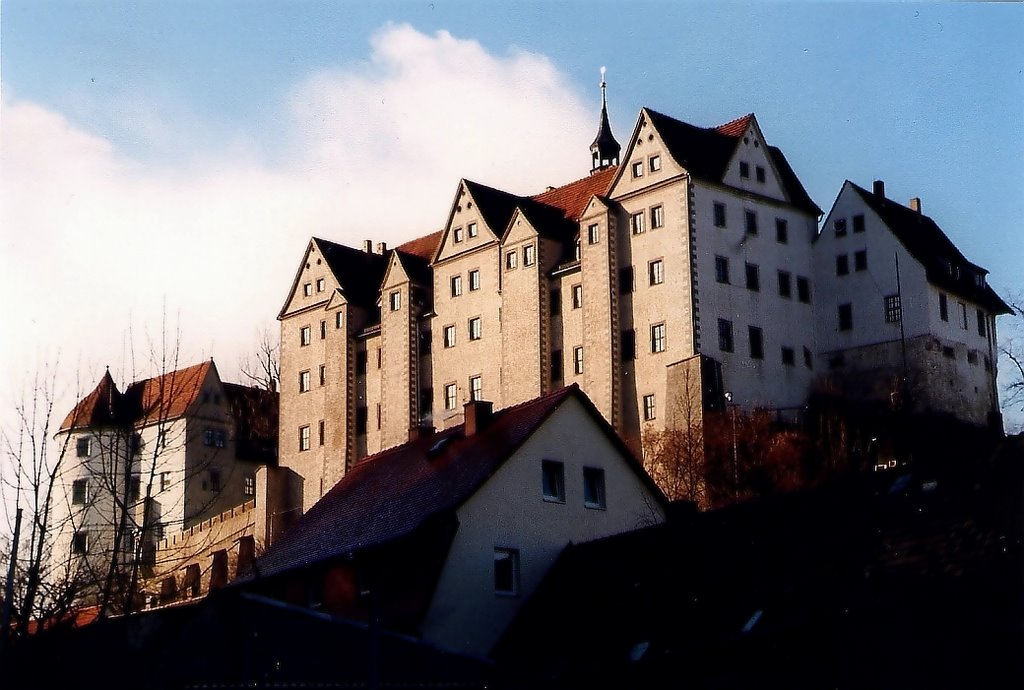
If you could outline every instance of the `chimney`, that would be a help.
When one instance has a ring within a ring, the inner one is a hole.
[[[467,402],[464,406],[464,437],[470,437],[486,429],[493,417],[493,402],[474,400]]]
[[[386,252],[387,248],[387,244],[384,242],[378,242],[377,245],[377,253],[382,255]]]
[[[418,424],[418,425],[411,427],[408,434],[408,441],[411,442],[419,439],[428,437],[434,434],[435,430],[432,425]]]
[[[885,188],[884,181],[880,180],[875,180],[873,183],[873,192],[875,196],[881,198],[885,199]]]
[[[915,197],[910,199],[909,204],[909,208],[920,215],[921,211],[921,198]]]
[[[363,241],[363,251],[366,253],[372,253],[373,249],[372,248],[372,240],[367,239]]]

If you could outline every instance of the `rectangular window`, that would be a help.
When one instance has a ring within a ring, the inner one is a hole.
[[[310,426],[305,425],[298,428],[298,451],[308,451],[310,448]]]
[[[321,364],[319,367],[319,385],[324,386],[326,382],[326,365]]]
[[[584,506],[588,508],[602,509],[606,509],[605,484],[605,474],[603,469],[598,468],[584,467],[583,472]]]
[[[740,177],[745,179],[749,179],[750,175],[750,168],[749,163],[745,161],[741,161],[739,164],[739,173]]]
[[[867,255],[866,250],[859,250],[854,253],[854,267],[855,271],[863,271],[867,269]]]
[[[865,229],[865,218],[863,214],[857,214],[852,217],[853,233],[863,233]]]
[[[841,237],[847,235],[847,226],[845,218],[842,218],[834,220],[834,231],[836,237]]]
[[[730,283],[729,270],[729,262],[728,258],[721,256],[715,256],[715,270],[716,282],[724,284]]]
[[[255,481],[255,477],[251,475],[248,475],[243,478],[243,494],[246,496],[255,496],[256,490]]]
[[[637,235],[645,232],[644,216],[645,215],[643,211],[632,214],[630,221],[632,234]]]
[[[76,531],[73,536],[72,549],[72,553],[76,555],[83,555],[88,553],[88,531]]]
[[[622,267],[619,273],[619,290],[620,294],[627,294],[633,292],[635,288],[634,277],[634,268],[631,264],[630,266]]]
[[[382,407],[381,403],[376,403],[376,429],[380,430],[382,426]]]
[[[86,504],[89,500],[89,484],[88,479],[79,479],[73,481],[72,494],[72,504]]]
[[[305,283],[303,286],[303,294],[308,297],[312,295],[313,291],[312,283]]]
[[[752,359],[764,359],[763,336],[763,332],[761,328],[752,326],[748,326],[749,354]]]
[[[781,347],[781,360],[784,365],[789,366],[793,366],[795,363],[795,352],[793,348],[789,347]]]
[[[755,171],[756,181],[760,183],[765,183],[766,179],[766,169],[762,166],[756,166]]]
[[[588,227],[588,243],[592,245],[597,244],[600,240],[600,228],[598,224],[590,224]]]
[[[320,339],[322,340],[326,339],[327,333],[327,324],[326,320],[320,320]]]
[[[476,222],[470,222],[467,227],[468,227],[468,237],[473,238],[478,237],[478,227]]]
[[[459,243],[463,241],[464,237],[464,232],[462,227],[456,227],[453,231],[454,242]]]
[[[776,238],[778,243],[784,244],[788,243],[788,223],[786,219],[776,218]]]
[[[972,364],[977,365],[978,361],[978,350],[969,350],[967,354],[967,359],[968,363]]]
[[[562,350],[554,350],[552,353],[550,370],[551,380],[554,382],[562,380],[563,376],[563,354]]]
[[[799,301],[803,303],[810,303],[810,291],[809,280],[807,277],[799,276],[797,278],[797,289]]]
[[[547,460],[542,460],[542,490],[544,501],[565,503],[564,473],[564,463],[559,461]]]
[[[524,247],[523,252],[523,260],[524,266],[531,266],[535,264],[536,260],[536,245],[531,244]]]
[[[214,432],[212,428],[206,428],[204,430],[203,445],[205,446],[212,447],[214,444]]]
[[[326,429],[325,420],[319,420],[318,425],[318,443],[321,447],[325,445],[326,433]]]
[[[757,216],[755,211],[745,211],[745,221],[746,233],[749,235],[756,236],[758,232]]]
[[[225,447],[225,443],[226,437],[224,429],[216,429],[214,432],[214,445],[219,448]]]
[[[943,293],[939,293],[939,301],[940,317],[942,321],[948,322],[949,318],[948,313],[948,301],[946,295]]]
[[[389,296],[389,303],[391,311],[397,311],[401,309],[401,291],[392,291]]]
[[[778,271],[777,275],[778,281],[778,290],[780,296],[787,299],[791,298],[791,274],[786,271]]]
[[[664,280],[663,267],[663,260],[657,259],[649,263],[649,282],[651,286],[662,284]]]
[[[159,491],[163,491],[167,490],[170,486],[170,472],[161,472],[159,476]]]
[[[445,384],[444,391],[444,405],[446,410],[452,410],[456,409],[457,399],[457,384],[453,383]]]
[[[846,304],[838,305],[838,327],[840,331],[847,331],[852,330],[853,325],[852,312],[852,305],[848,303]]]
[[[629,361],[636,358],[636,335],[634,329],[628,329],[621,332],[621,357],[622,361]]]
[[[356,417],[355,421],[356,427],[356,434],[363,435],[367,433],[368,423],[368,408],[364,405],[356,407]]]
[[[460,296],[463,291],[462,283],[462,279],[461,275],[455,275],[450,278],[450,288],[452,297]]]
[[[310,345],[311,341],[311,326],[304,326],[300,328],[300,346],[306,346]]]
[[[664,223],[663,210],[663,206],[659,205],[651,208],[650,212],[651,218],[650,224],[652,229],[657,229],[663,227]]]
[[[839,276],[847,275],[849,272],[849,267],[848,256],[844,254],[840,255],[837,255],[835,260],[836,266],[836,275]]]
[[[561,293],[560,289],[556,288],[550,291],[549,296],[549,307],[551,316],[559,316],[561,313]]]
[[[341,329],[343,325],[344,319],[343,312],[339,311],[335,313],[335,325],[336,329]]]
[[[664,323],[651,325],[651,353],[658,353],[666,351],[666,327]]]
[[[733,329],[732,322],[724,319],[718,319],[718,331],[719,349],[723,352],[734,352]]]
[[[576,346],[573,351],[574,373],[578,375],[584,373],[584,354],[582,346]]]
[[[306,370],[299,373],[299,393],[308,392],[310,389],[310,370]]]
[[[518,549],[500,548],[494,548],[494,563],[493,568],[495,593],[508,596],[517,596],[519,591],[519,553]]]
[[[471,376],[469,380],[470,390],[470,399],[473,401],[477,401],[482,400],[482,379],[481,375]]]
[[[655,394],[647,394],[643,396],[643,417],[645,421],[651,421],[656,419],[656,411]]]
[[[718,202],[714,202],[713,207],[713,214],[715,227],[723,228],[727,227],[726,220],[726,207],[724,203]]]
[[[212,468],[209,472],[209,485],[211,491],[220,491],[222,487],[221,480],[221,475],[219,471]]]
[[[377,347],[376,350],[376,367],[378,370],[382,368],[382,347]]]
[[[649,168],[650,172],[658,172],[661,168],[661,162],[660,155],[653,155],[649,157]]]
[[[980,336],[985,337],[987,333],[986,323],[987,323],[983,310],[977,308],[976,312],[977,326],[977,331]]]
[[[631,170],[632,170],[632,178],[637,178],[642,177],[644,170],[643,161],[637,161],[632,164]]]
[[[902,317],[901,304],[901,300],[898,294],[889,295],[884,297],[885,319],[886,323],[896,323],[900,322]]]
[[[759,268],[756,264],[746,263],[745,268],[746,285],[747,289],[757,292],[760,288],[759,277]]]
[[[581,284],[576,284],[571,287],[572,301],[572,309],[579,309],[582,307],[583,295],[583,289]]]
[[[469,320],[468,324],[469,336],[469,340],[473,341],[481,339],[482,335],[481,317],[474,317]]]
[[[959,309],[961,317],[961,325],[962,329],[967,330],[968,328],[968,324],[967,309],[965,303],[961,302],[958,302]]]
[[[469,271],[469,290],[474,291],[479,290],[481,286],[481,280],[480,273],[479,269],[473,269]]]
[[[316,282],[316,289],[317,293],[325,291],[325,279],[319,278]]]
[[[518,255],[517,251],[513,250],[506,253],[505,258],[505,266],[506,270],[512,270],[517,268],[518,262]]]
[[[443,327],[443,344],[444,348],[451,348],[455,346],[456,342],[456,329],[454,325],[448,325]]]
[[[76,442],[76,457],[88,457],[91,455],[92,439],[90,438],[79,438]]]
[[[356,354],[355,369],[357,375],[363,375],[367,372],[368,354],[365,350],[359,350]]]

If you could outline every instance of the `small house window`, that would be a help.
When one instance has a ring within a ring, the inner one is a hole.
[[[518,549],[502,548],[495,548],[493,565],[495,594],[511,596],[519,595],[519,553]]]
[[[797,289],[799,301],[803,303],[810,303],[810,289],[809,280],[807,277],[799,276],[797,278]]]
[[[758,292],[760,288],[759,275],[759,268],[757,264],[746,263],[745,268],[746,286],[750,291]]]
[[[76,555],[83,555],[88,553],[88,547],[89,543],[87,531],[76,531],[74,534],[72,544],[72,553]]]
[[[299,373],[299,392],[301,393],[310,391],[310,371],[306,370]]]
[[[584,506],[588,508],[601,509],[606,508],[605,484],[605,474],[603,469],[598,468],[584,467],[583,472]]]
[[[542,460],[542,489],[544,501],[565,503],[564,473],[564,463],[552,460]]]
[[[795,352],[793,348],[789,347],[781,347],[781,360],[784,365],[789,366],[793,366],[795,363]]]
[[[86,504],[89,500],[89,484],[88,479],[79,479],[73,481],[72,494],[72,504]]]
[[[766,169],[762,166],[756,166],[755,171],[756,181],[759,183],[765,183],[766,179]]]
[[[572,286],[572,309],[579,309],[582,307],[583,297],[583,289],[581,284],[576,284]]]
[[[750,168],[749,163],[745,161],[741,161],[739,164],[739,173],[740,177],[745,179],[749,179],[750,175]]]
[[[77,457],[89,457],[91,454],[92,442],[92,438],[79,438],[76,442],[76,453]]]
[[[852,305],[848,303],[846,304],[838,305],[838,326],[840,331],[847,331],[852,330],[853,326],[852,309]]]
[[[448,325],[443,327],[443,346],[446,348],[451,348],[455,346],[456,342],[456,329],[454,325]]]
[[[716,282],[724,284],[728,284],[730,282],[729,271],[729,262],[728,258],[721,256],[715,256],[715,270]]]
[[[723,352],[734,352],[733,326],[731,321],[723,319],[718,319],[718,329],[719,349]]]
[[[462,227],[456,227],[453,231],[454,242],[459,243],[463,241],[464,237],[464,232]]]
[[[867,269],[867,254],[866,250],[859,250],[854,253],[854,267],[855,271],[863,271]]]
[[[505,266],[506,270],[512,270],[517,268],[518,258],[517,252],[513,250],[506,253],[506,257]]]
[[[650,285],[658,285],[664,283],[663,260],[657,259],[649,263],[649,281]]]
[[[317,292],[325,292],[325,279],[319,278],[316,282],[316,288]]]
[[[299,451],[308,451],[310,448],[310,428],[307,424],[303,426],[299,427],[298,434],[299,439],[298,446]]]
[[[745,213],[745,218],[746,232],[748,235],[755,236],[758,234],[758,225],[756,212],[747,210]]]
[[[942,321],[948,322],[949,318],[948,311],[948,303],[947,296],[943,293],[939,293],[939,299],[940,317]]]
[[[305,283],[303,286],[303,294],[308,297],[312,295],[313,289],[312,283]]]
[[[893,294],[884,297],[885,309],[885,321],[888,323],[896,323],[900,322],[902,318],[901,301],[899,294]]]
[[[788,243],[788,223],[786,219],[776,218],[776,236],[777,242],[783,244]]]
[[[845,218],[834,219],[834,232],[836,237],[841,237],[847,235],[847,224]]]
[[[865,218],[863,214],[857,214],[852,217],[853,233],[863,233],[865,230]]]
[[[844,254],[840,255],[837,255],[835,260],[836,264],[836,276],[842,276],[849,274],[849,265],[848,256]]]

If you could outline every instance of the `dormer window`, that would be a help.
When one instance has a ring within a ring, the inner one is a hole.
[[[739,164],[739,174],[741,178],[745,179],[749,179],[750,175],[750,168],[749,163],[745,161],[741,161]]]

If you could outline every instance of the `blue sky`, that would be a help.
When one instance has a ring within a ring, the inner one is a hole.
[[[882,177],[892,198],[916,197],[971,260],[991,270],[991,283],[1002,292],[1023,291],[1024,243],[1018,238],[1024,203],[1024,7],[1018,4],[834,3],[525,3],[495,6],[472,2],[68,2],[5,0],[0,8],[0,162],[1,303],[7,335],[0,335],[0,358],[6,371],[23,371],[31,360],[58,352],[90,376],[107,363],[127,378],[149,372],[131,361],[130,341],[159,326],[161,311],[179,319],[187,361],[214,355],[227,379],[259,328],[271,327],[309,235],[355,244],[365,236],[395,242],[439,228],[460,176],[527,194],[586,175],[599,98],[598,69],[607,65],[612,125],[621,142],[627,138],[640,107],[646,105],[694,124],[711,126],[754,111],[769,142],[781,147],[816,202],[827,210],[845,178],[865,186]],[[407,203],[388,204],[398,189]]]

